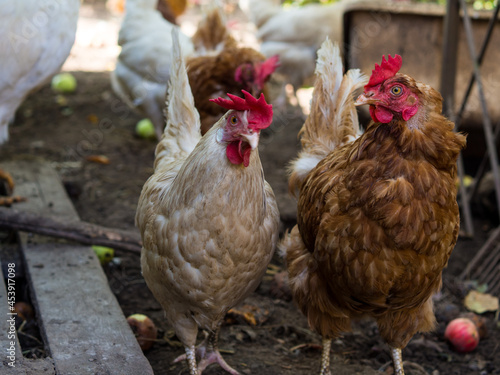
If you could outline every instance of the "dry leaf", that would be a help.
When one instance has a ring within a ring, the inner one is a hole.
[[[472,290],[465,298],[464,304],[466,308],[470,310],[479,314],[489,311],[495,311],[499,309],[499,299],[493,295],[482,293]]]
[[[98,124],[99,120],[99,119],[96,115],[92,114],[90,114],[87,116],[87,120],[91,123],[94,124]]]
[[[226,324],[235,324],[244,322],[252,326],[260,325],[265,322],[269,318],[270,312],[266,309],[262,309],[256,306],[245,304],[238,308],[233,308],[229,310],[225,318]]]
[[[86,157],[86,159],[87,161],[96,163],[101,164],[109,164],[110,162],[109,158],[107,156],[103,155],[90,155]]]

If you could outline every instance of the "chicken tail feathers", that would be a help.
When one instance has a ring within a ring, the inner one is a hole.
[[[318,57],[316,67],[316,80],[311,105],[311,111],[299,134],[301,140],[302,148],[296,160],[292,162],[289,168],[290,177],[289,182],[290,191],[294,193],[299,189],[307,174],[325,157],[335,149],[356,139],[360,135],[359,123],[353,96],[355,91],[364,85],[368,78],[357,69],[351,69],[343,76],[343,66],[338,45],[334,44],[327,38],[318,51]]]
[[[343,332],[350,330],[350,319],[338,306],[332,303],[332,297],[327,285],[320,277],[318,271],[318,266],[322,259],[317,259],[314,253],[308,250],[302,240],[297,225],[291,231],[286,233],[278,245],[281,254],[286,260],[288,272],[289,285],[295,302],[307,318],[310,328],[321,334],[324,337],[334,337]]]
[[[214,6],[207,10],[205,15],[199,23],[197,30],[193,36],[192,39],[197,55],[201,56],[213,53],[219,52],[225,48],[232,46],[236,48],[237,42],[231,35],[225,25],[224,18],[219,8]]]
[[[199,113],[195,107],[194,100],[189,83],[185,62],[182,56],[179,38],[179,32],[176,28],[172,28],[172,35],[173,46],[172,51],[173,56],[172,61],[171,74],[167,92],[165,116],[166,118],[166,126],[163,134],[156,148],[154,165],[155,171],[172,162],[180,160],[187,157],[195,147],[201,138]]]

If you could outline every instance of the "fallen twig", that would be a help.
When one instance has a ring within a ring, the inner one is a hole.
[[[8,229],[27,232],[70,240],[89,245],[99,245],[139,254],[142,246],[140,236],[136,229],[132,230],[124,230],[113,228],[109,228],[81,221],[65,221],[54,217],[50,217],[16,210],[11,208],[6,208],[0,207],[0,228]]]

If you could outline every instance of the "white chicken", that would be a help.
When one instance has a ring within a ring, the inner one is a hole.
[[[273,0],[250,0],[248,7],[252,20],[258,28],[257,36],[261,43],[261,52],[267,57],[279,55],[281,63],[276,72],[284,75],[295,91],[303,85],[305,80],[313,76],[316,64],[316,52],[326,37],[335,42],[339,42],[341,26],[340,18],[344,4],[340,2],[326,5],[310,4],[300,7],[284,8]]]
[[[48,0],[44,1],[34,0],[22,0],[18,1],[0,0],[0,59],[1,63],[0,90],[0,144],[5,143],[9,137],[8,129],[9,123],[13,118],[18,107],[30,93],[45,83],[59,70],[69,54],[74,42],[80,5],[80,0],[68,0],[64,1]]]
[[[119,34],[118,44],[123,47],[118,58],[115,70],[111,73],[111,82],[113,90],[127,105],[138,110],[153,122],[159,139],[164,125],[164,118],[163,113],[166,88],[170,75],[172,39],[171,34],[172,29],[179,27],[166,21],[156,9],[157,0],[126,0],[126,13]],[[183,56],[191,55],[195,50],[190,38],[179,31],[179,35]]]
[[[141,234],[143,246],[141,254],[142,272],[148,286],[165,311],[165,316],[184,346],[186,354],[178,358],[187,360],[191,375],[200,375],[209,364],[217,363],[228,373],[235,375],[240,374],[225,362],[217,347],[218,334],[225,314],[257,288],[271,258],[277,241],[280,217],[273,191],[265,179],[258,151],[260,132],[271,125],[273,111],[262,93],[258,99],[243,90],[244,98],[229,94],[230,99],[218,98],[212,101],[228,110],[202,137],[200,131],[201,124],[189,83],[187,71],[175,37],[172,75],[168,90],[167,113],[167,124],[155,153],[154,173],[145,183],[138,203],[136,222]],[[198,326],[208,332],[207,340],[195,348]]]
[[[17,109],[29,94],[44,84],[55,74],[59,71],[69,54],[75,39],[80,4],[80,0],[68,0],[64,1],[48,0],[44,1],[34,0],[20,0],[16,1],[0,0],[0,59],[1,63],[0,84],[0,145],[9,140],[9,124],[13,120]],[[14,182],[9,174],[0,169],[0,178],[7,182],[8,192],[12,193]],[[20,197],[1,197],[0,205],[9,205],[24,199]]]

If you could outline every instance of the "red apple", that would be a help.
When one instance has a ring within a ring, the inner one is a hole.
[[[478,331],[475,324],[471,320],[467,318],[458,318],[451,321],[446,328],[444,336],[451,344],[456,351],[463,353],[469,352],[475,349],[479,342],[479,336]]]
[[[152,347],[157,336],[157,329],[154,323],[150,318],[145,315],[141,314],[133,314],[128,317],[127,321],[132,329],[142,350],[145,351]]]

